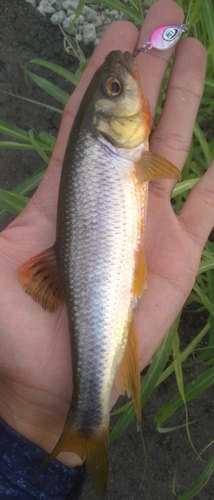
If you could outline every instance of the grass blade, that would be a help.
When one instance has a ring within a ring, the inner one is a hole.
[[[29,130],[29,137],[33,147],[35,150],[39,155],[45,162],[48,165],[50,158],[51,157],[47,155],[38,142],[35,137],[32,130]]]
[[[28,197],[21,196],[13,192],[10,192],[1,188],[0,189],[0,207],[6,210],[15,214],[19,214],[25,207],[28,201]]]
[[[30,141],[28,133],[24,130],[1,120],[0,121],[0,132],[13,138],[17,140],[18,140],[30,143]]]
[[[212,258],[210,259],[205,259],[201,261],[197,274],[198,275],[203,273],[210,269],[214,269],[214,259]]]
[[[142,7],[141,2],[141,0],[130,0],[130,2],[132,6],[132,8],[133,6],[135,10],[139,12],[142,19],[144,19]]]
[[[37,105],[45,108],[58,113],[62,114],[63,112],[64,111],[60,109],[50,105],[43,103],[39,101],[34,100],[21,96],[14,94],[10,92],[5,91],[0,89],[0,93],[1,92],[16,98],[19,99],[23,100],[32,104],[36,104]]]
[[[150,396],[156,386],[158,380],[166,364],[172,349],[173,340],[176,334],[180,319],[180,313],[176,319],[160,346],[153,357],[152,362],[144,378],[142,385],[142,405],[144,405]]]
[[[120,418],[110,433],[109,440],[110,444],[114,442],[124,431],[127,427],[134,417],[135,413],[134,409],[134,405],[132,403],[128,403],[128,405],[127,409],[124,413]]]
[[[77,85],[79,80],[75,74],[67,70],[60,66],[49,61],[44,60],[39,58],[35,58],[35,59],[30,60],[28,64],[31,63],[39,65],[44,67],[54,72],[65,79],[70,82],[76,86]]]
[[[196,378],[185,387],[184,392],[186,402],[190,401],[208,389],[214,382],[214,367],[210,368]],[[160,427],[162,423],[170,417],[179,407],[183,405],[183,401],[181,395],[178,393],[168,402],[159,409],[154,418],[154,423],[156,427]]]
[[[85,5],[85,0],[82,0],[78,5],[75,12],[75,16],[69,28],[69,33],[70,31],[75,24],[81,14],[83,9]]]
[[[194,187],[196,183],[201,179],[199,178],[196,178],[192,179],[188,179],[183,181],[176,185],[173,191],[172,196],[173,197],[175,197],[189,190],[193,187]]]
[[[174,336],[173,345],[173,350],[174,366],[176,379],[180,395],[182,399],[184,405],[186,418],[186,431],[188,438],[189,441],[193,449],[196,453],[198,456],[198,454],[193,444],[190,432],[188,418],[188,413],[185,396],[183,380],[182,364],[181,360],[180,347],[180,341],[178,333],[176,331],[176,335]]]
[[[47,144],[51,147],[52,151],[54,147],[56,142],[56,138],[49,133],[42,131],[42,133],[41,131],[37,137],[44,143]]]
[[[37,170],[34,174],[30,176],[25,180],[18,186],[14,189],[14,192],[20,195],[23,195],[34,189],[38,186],[42,179],[44,175],[46,168],[47,167],[41,167],[41,168]]]
[[[41,167],[39,170],[32,175],[18,185],[12,192],[17,194],[20,195],[24,195],[37,187],[41,181],[46,169],[46,167]],[[11,210],[2,208],[0,210],[0,221],[8,210],[9,211]]]
[[[214,15],[213,4],[213,0],[204,0],[202,1],[201,2],[201,8],[206,25],[207,32],[210,44],[211,46],[214,41]],[[214,66],[214,52],[211,52],[211,55],[213,63],[213,68]]]
[[[202,304],[203,304],[210,313],[213,318],[214,318],[214,309],[213,304],[209,299],[206,294],[198,284],[196,281],[193,288],[193,290],[196,292],[200,299]]]
[[[208,86],[214,89],[214,80],[210,79],[212,78],[207,77],[205,80],[205,87]]]
[[[196,124],[195,122],[194,130],[194,134],[198,140],[201,146],[202,150],[207,162],[207,167],[209,167],[212,161],[212,154],[209,147],[208,143],[206,140],[205,136],[200,127],[197,122]]]
[[[166,434],[170,432],[175,432],[173,431],[180,430],[182,428],[186,427],[186,423],[182,424],[176,426],[170,427],[166,427],[162,428],[164,427],[157,428],[157,431],[161,434]],[[192,424],[198,421],[196,420],[189,422],[189,424]]]
[[[11,149],[28,150],[33,150],[34,148],[32,144],[17,143],[10,141],[0,141],[0,149]]]
[[[179,336],[177,332],[176,333],[173,340],[173,346],[172,346],[174,362],[174,367],[176,378],[177,383],[180,394],[183,400],[184,404],[186,404],[185,399],[184,393],[183,378],[182,368],[180,352],[179,343]]]
[[[64,91],[54,84],[43,78],[35,74],[28,70],[26,70],[26,73],[40,88],[53,97],[59,102],[64,105],[66,104],[69,98],[69,94]]]
[[[192,341],[184,350],[181,354],[181,362],[184,362],[193,352],[199,343],[208,332],[210,328],[210,323],[208,322],[202,330],[196,335]],[[156,386],[160,385],[167,378],[173,373],[174,369],[174,363],[171,363],[161,374],[156,384]]]
[[[214,471],[214,457],[212,457],[212,458],[207,466],[197,481],[183,494],[178,496],[178,500],[189,500],[199,493],[204,486],[206,485]]]

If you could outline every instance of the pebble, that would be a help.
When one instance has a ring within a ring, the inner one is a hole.
[[[61,11],[56,12],[52,15],[50,19],[51,19],[52,24],[56,25],[58,24],[62,24],[66,16],[65,12],[63,10],[59,10]]]
[[[77,33],[75,37],[75,39],[78,44],[82,42],[83,38],[82,34],[78,33]]]
[[[109,12],[108,16],[111,18],[115,18],[113,19],[118,20],[120,15],[118,11],[114,9],[110,11]]]
[[[67,9],[71,8],[71,3],[73,3],[69,0],[64,0],[66,1],[62,2],[62,8],[65,10],[69,10]]]
[[[96,36],[96,30],[94,25],[92,24],[87,24],[83,25],[83,42],[86,47],[90,45],[95,42]]]
[[[44,11],[44,7],[41,5],[40,4],[37,8],[38,12],[42,15],[45,16],[46,15]]]
[[[125,17],[121,12],[114,8],[112,9],[107,8],[100,4],[96,4],[84,5],[81,14],[70,31],[71,22],[75,17],[77,8],[81,0],[25,0],[38,10],[39,13],[44,16],[49,16],[52,24],[56,25],[60,24],[70,35],[74,36],[77,43],[81,43],[87,47],[93,43],[95,47],[99,42],[105,29],[110,24],[115,20],[121,19],[125,19]]]
[[[69,31],[71,26],[71,24],[74,18],[75,18],[75,14],[73,14],[69,17],[66,17],[63,22],[63,29],[67,31]]]
[[[36,8],[36,0],[26,0],[26,2],[30,4],[35,8]]]
[[[78,19],[78,23],[79,25],[83,25],[84,23],[84,16],[81,14]],[[79,28],[80,30],[80,27]]]
[[[82,11],[83,16],[84,15],[86,23],[87,22],[93,24],[97,19],[97,15],[95,11],[94,11],[90,8],[86,6],[85,5]]]
[[[53,14],[55,11],[55,9],[50,5],[46,5],[48,6],[44,6],[43,9],[45,13],[49,14]]]
[[[78,6],[79,2],[74,0],[70,0],[70,8],[75,11],[76,11],[76,10]]]

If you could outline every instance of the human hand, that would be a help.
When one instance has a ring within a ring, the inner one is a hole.
[[[24,294],[14,278],[16,268],[28,258],[53,245],[55,238],[57,200],[58,188],[63,157],[72,122],[84,92],[95,70],[103,61],[107,53],[114,49],[127,50],[132,53],[147,40],[156,27],[167,24],[179,24],[184,20],[180,8],[170,0],[161,0],[150,9],[138,40],[138,31],[131,23],[118,22],[108,29],[96,50],[78,86],[66,106],[55,149],[47,173],[37,191],[24,211],[0,236],[0,299],[0,386],[1,416],[13,428],[49,452],[53,449],[60,435],[70,403],[72,388],[72,374],[69,337],[65,304],[54,313],[46,312],[28,296]],[[209,170],[193,190],[179,216],[175,216],[170,203],[170,196],[173,186],[173,181],[161,180],[150,183],[148,213],[144,248],[146,256],[148,272],[148,286],[134,313],[140,340],[141,369],[148,363],[189,294],[194,281],[203,247],[214,222],[214,163]],[[196,39],[184,39],[178,45],[164,109],[162,116],[150,142],[150,149],[170,160],[181,170],[188,154],[195,119],[203,88],[206,52]],[[154,117],[160,87],[172,50],[164,52],[151,51],[136,57]],[[69,454],[70,466],[79,463],[77,458]]]

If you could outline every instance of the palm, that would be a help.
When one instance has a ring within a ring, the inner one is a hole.
[[[6,405],[2,409],[2,416],[19,431],[45,448],[50,451],[59,436],[68,407],[71,395],[71,383],[72,377],[69,338],[65,305],[60,307],[54,314],[44,310],[21,290],[14,278],[15,269],[26,259],[46,248],[53,245],[55,237],[55,229],[57,194],[62,160],[74,112],[94,71],[92,61],[86,71],[81,83],[67,105],[67,112],[62,123],[56,148],[45,178],[27,208],[0,236],[0,297],[0,328],[2,343],[0,358],[1,372],[0,390],[6,399],[7,392],[11,393],[18,415],[15,424]],[[175,318],[183,304],[192,286],[204,243],[211,229],[214,216],[214,208],[209,203],[209,209],[201,195],[199,208],[195,210],[196,189],[192,193],[180,217],[176,217],[170,204],[171,181],[155,181],[150,187],[148,214],[145,243],[145,249],[148,271],[148,287],[138,305],[135,312],[140,340],[141,365],[145,366],[160,343],[165,333]],[[182,169],[190,142],[195,118],[203,85],[205,58],[204,50],[196,40],[186,40],[181,43],[176,55],[174,67],[166,101],[165,110],[151,141],[151,150],[166,157]],[[167,65],[162,54],[156,57],[147,53],[139,57],[139,66],[143,66],[144,82],[153,113],[155,108],[162,79]],[[98,66],[103,60],[104,55],[114,48],[133,51],[137,38],[136,27],[121,22],[120,31],[123,35],[118,39],[118,28],[113,25],[104,37],[93,58],[94,65]],[[147,40],[147,32],[158,26],[152,12],[158,11],[158,25],[163,11],[157,3],[150,11],[142,31],[143,41]],[[39,416],[34,425],[40,424],[42,430],[35,435],[22,421],[22,405],[27,414],[37,411]],[[168,11],[177,23],[182,22],[181,12],[177,5],[166,0]],[[201,182],[201,191],[206,191],[212,180],[214,165]],[[183,73],[184,87],[178,85],[178,75]],[[189,107],[182,104],[182,97],[189,97]],[[195,90],[191,95],[192,83],[192,74],[194,74]],[[200,230],[200,236],[197,231],[197,217]],[[173,121],[172,110],[177,119]],[[185,57],[188,50],[190,57]],[[183,113],[179,112],[183,106]]]
[[[149,361],[154,351],[154,346],[157,348],[160,342],[182,307],[193,285],[197,270],[200,258],[200,252],[195,247],[195,243],[184,224],[174,213],[168,197],[161,198],[154,193],[153,186],[151,186],[150,195],[145,245],[145,249],[148,272],[148,286],[145,291],[139,307],[137,308],[136,317],[138,324],[138,331],[143,333],[140,340],[141,350],[143,353],[143,365]]]
[[[45,311],[27,295],[23,295],[23,291],[15,281],[14,276],[17,265],[23,258],[23,249],[28,252],[29,239],[31,243],[31,249],[35,245],[31,229],[19,226],[17,231],[16,227],[3,231],[1,239],[1,253],[2,257],[1,282],[1,307],[4,314],[1,314],[1,332],[5,333],[6,340],[4,344],[3,363],[8,365],[11,378],[13,373],[17,383],[26,383],[41,390],[52,392],[51,386],[55,395],[69,398],[70,390],[66,392],[66,381],[62,392],[61,392],[59,372],[63,371],[64,381],[71,377],[70,360],[67,333],[66,315],[64,307],[60,307],[56,313],[52,314]],[[63,360],[59,371],[56,366]],[[59,332],[63,332],[60,339]],[[25,243],[25,235],[27,238]]]

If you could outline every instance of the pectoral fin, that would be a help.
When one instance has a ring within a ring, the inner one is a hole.
[[[140,161],[136,164],[136,168],[137,176],[140,182],[150,181],[155,179],[166,178],[180,180],[181,176],[180,171],[172,163],[161,156],[145,150],[142,154]]]
[[[25,262],[17,269],[16,276],[18,283],[23,287],[24,291],[30,295],[33,299],[41,304],[43,308],[51,311],[56,311],[60,304],[64,299],[64,292],[61,285],[60,280],[56,258],[55,249],[56,248],[52,247],[40,253]]]
[[[129,396],[131,396],[135,407],[136,419],[137,425],[139,426],[141,419],[141,408],[140,385],[140,377],[139,358],[138,339],[134,320],[132,320],[127,343],[122,361],[118,368],[115,381],[116,382],[116,386],[120,393],[124,393],[126,391]]]

